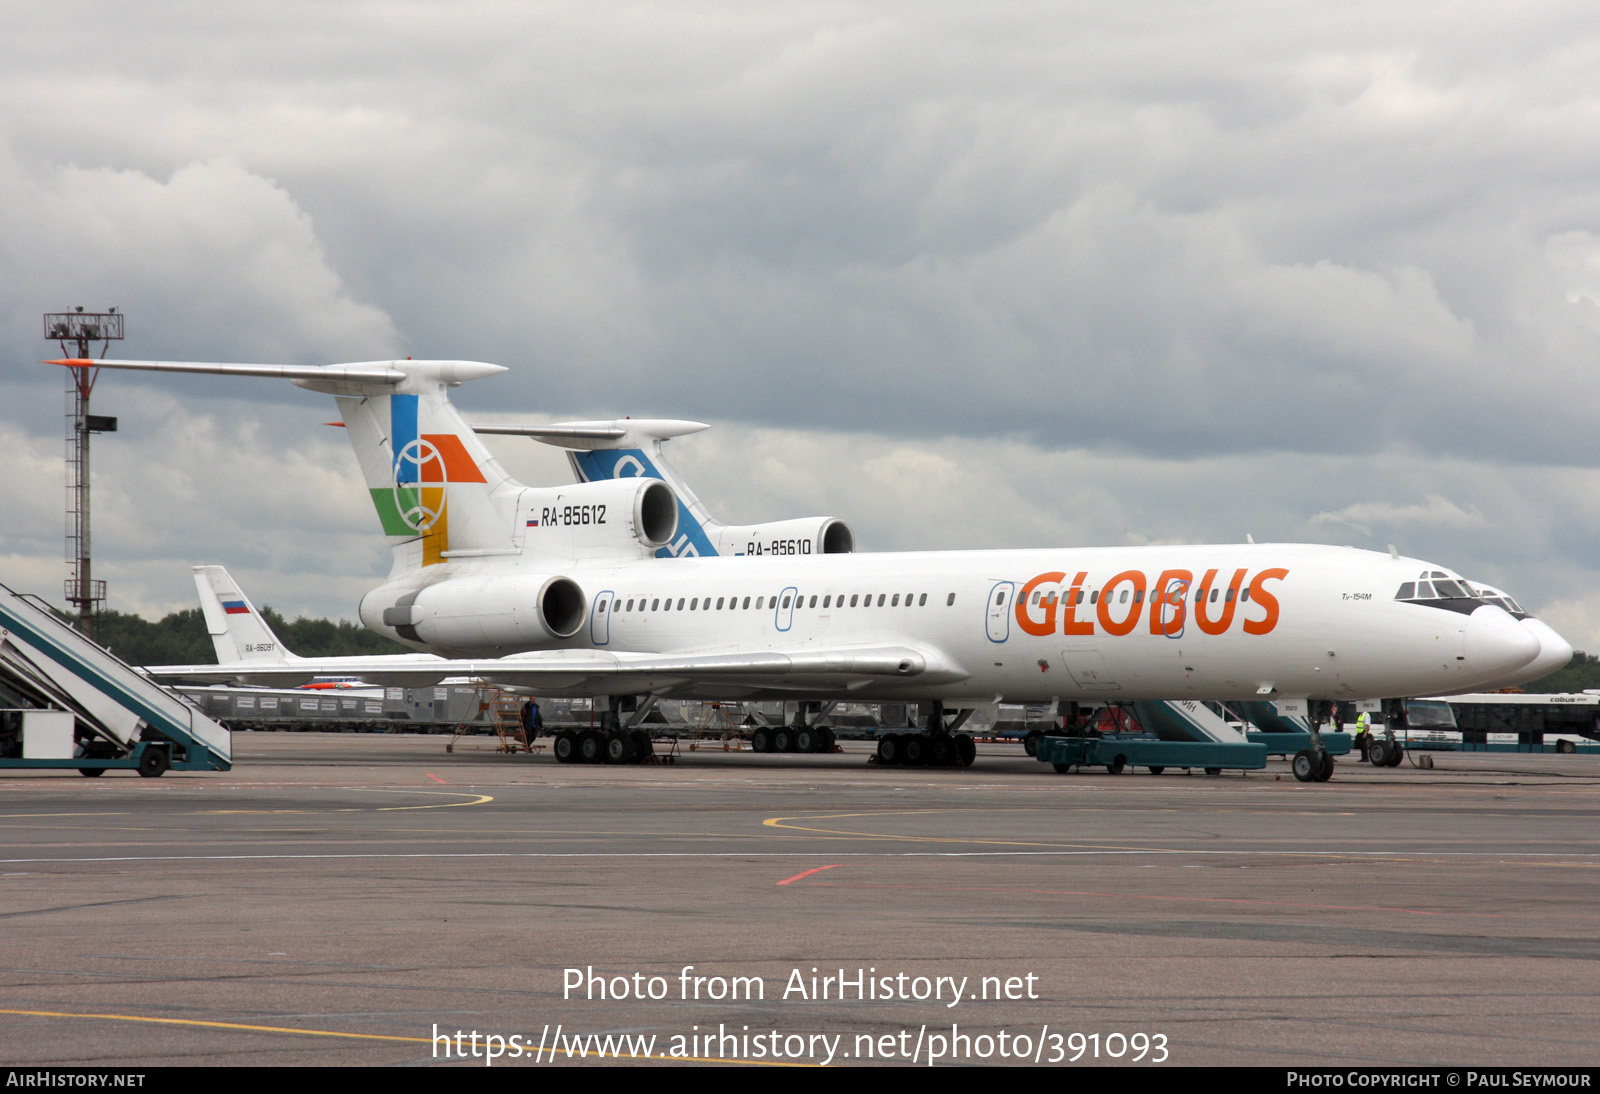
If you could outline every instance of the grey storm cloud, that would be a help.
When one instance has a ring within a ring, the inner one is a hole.
[[[59,579],[61,378],[42,365],[41,311],[117,303],[129,316],[128,357],[307,362],[408,356],[495,360],[514,371],[458,392],[470,415],[521,421],[653,413],[717,421],[714,433],[674,443],[707,502],[740,520],[829,511],[854,521],[876,548],[1337,537],[1424,554],[1510,589],[1589,647],[1600,641],[1600,519],[1591,431],[1600,312],[1600,148],[1594,142],[1600,27],[1580,3],[1290,6],[1244,1],[1192,6],[1011,3],[574,4],[78,4],[63,12],[18,4],[0,14],[0,299],[9,370],[0,426],[29,475],[11,486],[0,564],[53,590]],[[106,516],[98,536],[115,604],[156,612],[188,603],[186,562],[231,561],[276,606],[345,615],[385,562],[353,463],[326,429],[326,402],[270,382],[114,376],[96,395],[129,422],[96,483]],[[496,442],[519,474],[557,475],[561,468]]]

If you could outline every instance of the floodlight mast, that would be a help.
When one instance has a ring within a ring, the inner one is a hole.
[[[67,370],[66,401],[66,464],[67,472],[66,555],[72,570],[65,583],[65,600],[76,610],[78,630],[93,637],[97,614],[105,599],[105,581],[92,578],[90,479],[90,434],[117,431],[117,418],[90,414],[90,397],[100,369],[91,367],[74,367]],[[103,313],[86,313],[80,305],[73,312],[44,314],[45,338],[58,342],[64,355],[82,360],[92,359],[91,344],[100,343],[99,357],[105,358],[111,341],[124,338],[124,316],[114,307]]]

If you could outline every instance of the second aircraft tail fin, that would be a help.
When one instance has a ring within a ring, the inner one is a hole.
[[[662,479],[672,487],[678,498],[677,528],[670,542],[656,549],[656,557],[847,553],[854,550],[854,534],[846,523],[831,517],[810,517],[748,525],[729,525],[715,519],[664,455],[661,448],[665,440],[709,428],[703,423],[682,420],[626,418],[608,421],[569,422],[543,426],[472,426],[477,432],[528,436],[537,441],[567,450],[572,469],[580,482],[596,482],[637,477]]]
[[[722,524],[714,519],[680,473],[666,461],[662,451],[662,441],[708,429],[708,424],[688,420],[628,418],[604,421],[567,422],[546,426],[513,426],[475,425],[470,428],[479,433],[528,436],[540,442],[567,450],[568,459],[578,482],[597,482],[636,477],[661,479],[671,485],[678,499],[677,528],[672,541],[656,550],[657,557],[693,556],[706,557],[722,554],[714,540]]]
[[[212,639],[219,664],[253,661],[275,664],[285,664],[299,659],[284,647],[265,620],[221,565],[201,565],[192,568],[207,629]]]

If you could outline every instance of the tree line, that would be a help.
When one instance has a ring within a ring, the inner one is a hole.
[[[217,658],[200,609],[194,608],[171,613],[156,623],[134,614],[107,610],[98,615],[96,640],[133,665],[214,664]],[[355,623],[301,617],[289,622],[270,607],[262,607],[260,615],[290,652],[304,656],[322,657],[405,653],[414,652]]]

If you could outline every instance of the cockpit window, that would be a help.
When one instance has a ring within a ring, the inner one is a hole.
[[[1519,619],[1531,618],[1529,613],[1513,598],[1502,591],[1486,585],[1475,584],[1468,587],[1484,602],[1498,606]]]
[[[1396,594],[1396,600],[1417,602],[1463,614],[1470,614],[1480,606],[1499,606],[1517,618],[1526,618],[1526,613],[1510,598],[1496,589],[1472,583],[1436,570],[1422,572],[1417,581],[1403,583]]]

